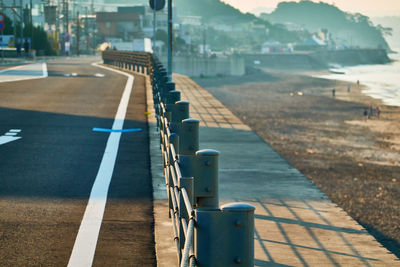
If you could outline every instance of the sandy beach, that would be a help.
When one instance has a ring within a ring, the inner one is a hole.
[[[384,106],[381,101],[362,94],[363,86],[346,82],[311,77],[309,73],[302,73],[253,70],[251,74],[239,77],[198,78],[194,80],[210,92],[269,144],[292,165],[299,170],[329,196],[337,204],[367,229],[387,248],[400,257],[400,107]],[[366,108],[379,106],[381,111],[380,118],[373,116],[366,120],[363,115]],[[332,89],[335,89],[335,97],[332,96]],[[349,93],[347,89],[348,85],[352,86]]]

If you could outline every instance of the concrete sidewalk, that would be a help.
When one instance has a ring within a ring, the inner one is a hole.
[[[173,79],[176,84],[176,89],[182,92],[182,100],[190,101],[190,116],[200,120],[200,149],[210,148],[220,150],[219,172],[221,205],[228,202],[239,201],[247,202],[255,206],[255,266],[400,266],[400,260],[384,248],[364,229],[341,209],[334,204],[315,186],[297,170],[292,167],[269,146],[209,93],[186,76],[175,74]],[[176,266],[176,250],[173,244],[172,224],[168,216],[165,188],[165,181],[162,175],[161,159],[154,118],[150,116],[151,134],[151,142],[154,196],[156,250],[158,266]],[[151,90],[149,86],[148,93],[148,108],[152,108]]]

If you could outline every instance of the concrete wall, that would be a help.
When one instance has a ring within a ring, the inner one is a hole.
[[[383,64],[391,62],[384,49],[349,49],[347,50],[334,50],[305,52],[283,53],[257,54],[248,54],[242,55],[244,58],[247,66],[261,67],[279,69],[325,69],[329,67],[329,64],[336,64],[346,66],[365,64]]]
[[[224,57],[216,58],[204,58],[184,56],[173,56],[173,72],[185,75],[192,77],[225,75],[228,76],[240,76],[245,74],[245,62],[243,57],[235,56]],[[166,63],[167,62],[166,58],[162,58],[161,61]]]
[[[246,66],[261,67],[276,69],[321,69],[326,68],[326,64],[310,56],[311,51],[306,53],[280,53],[258,54],[247,54],[242,56],[245,58]]]

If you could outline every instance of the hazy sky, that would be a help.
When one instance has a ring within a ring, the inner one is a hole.
[[[333,0],[312,0],[315,2],[325,2],[331,4],[335,3],[338,8],[347,12],[354,13],[358,12],[370,17],[379,16],[400,16],[400,0]],[[257,13],[257,10],[268,11],[268,9],[274,9],[281,0],[222,0],[225,2],[245,12],[250,12]],[[289,1],[294,1],[292,0],[286,0]],[[299,1],[295,0],[297,2]]]

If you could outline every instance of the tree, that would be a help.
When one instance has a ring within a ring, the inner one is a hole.
[[[4,17],[5,29],[3,30],[3,34],[6,35],[13,35],[13,22],[3,13]]]
[[[23,30],[23,34],[24,38],[30,38],[31,36],[31,28],[32,30],[32,38],[33,36],[32,48],[36,50],[36,51],[41,50],[43,50],[45,55],[54,55],[55,53],[50,44],[47,38],[47,33],[39,26],[32,26],[31,24],[27,24],[24,28]]]
[[[156,39],[160,41],[163,41],[166,45],[168,41],[168,33],[164,30],[158,29],[156,32]]]

